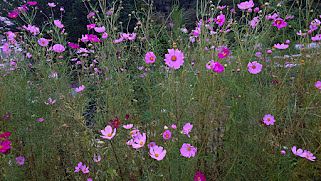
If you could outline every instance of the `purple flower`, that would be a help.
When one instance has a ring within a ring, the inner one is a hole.
[[[183,134],[187,135],[189,137],[191,136],[189,134],[193,127],[194,126],[190,123],[186,123],[183,127]]]
[[[80,86],[75,88],[75,92],[78,93],[79,93],[85,90],[86,87],[83,85]]]
[[[163,135],[163,139],[166,140],[172,139],[171,138],[172,135],[170,130],[165,130],[162,135]]]
[[[16,156],[16,160],[15,158],[17,165],[21,166],[24,165],[25,161],[25,157],[23,156],[18,156],[17,158]]]
[[[180,149],[180,152],[182,156],[188,158],[195,157],[195,156],[197,152],[197,148],[193,146],[190,144],[184,143]]]

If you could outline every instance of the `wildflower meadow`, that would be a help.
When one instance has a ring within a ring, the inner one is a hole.
[[[2,0],[0,16],[0,118],[0,180],[6,181],[37,180],[78,180],[82,181],[109,180],[194,181],[217,180],[321,180],[321,2],[310,0],[231,0],[195,0],[189,10],[182,6],[183,1],[173,0],[167,12],[160,16],[159,7],[160,0],[76,0],[73,6],[66,1],[56,0],[47,1]],[[71,9],[79,14],[74,16],[66,10]],[[130,4],[133,10],[125,13]]]

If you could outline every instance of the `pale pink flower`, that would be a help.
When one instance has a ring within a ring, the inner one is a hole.
[[[145,56],[145,60],[146,64],[151,64],[155,63],[156,59],[156,57],[154,53],[152,52],[147,52]]]
[[[97,163],[101,161],[101,155],[99,154],[94,154],[93,161]]]
[[[133,124],[125,124],[127,125],[123,125],[124,130],[125,129],[129,129],[133,128]]]
[[[282,150],[280,151],[281,155],[286,155],[286,151],[284,150]]]
[[[80,86],[76,88],[75,87],[75,92],[78,93],[79,93],[85,90],[86,87],[83,85]]]
[[[104,26],[100,26],[102,27],[95,27],[94,30],[98,33],[104,33],[106,30]]]
[[[312,41],[321,41],[321,34],[318,34],[312,37],[311,38]]]
[[[190,133],[193,127],[194,126],[190,123],[186,123],[183,127],[183,131],[182,129],[183,133],[183,134],[188,135],[186,136],[190,137],[189,133]]]
[[[164,60],[166,65],[171,68],[174,69],[179,69],[184,63],[184,56],[183,52],[177,49],[176,50],[174,49],[168,49],[168,54],[165,54],[165,58]]]
[[[103,39],[107,39],[108,37],[108,33],[104,32],[101,37]]]
[[[261,72],[262,70],[262,66],[263,68],[262,64],[261,64],[256,61],[252,62],[249,62],[247,66],[248,70],[249,73],[253,74],[257,74]]]
[[[180,152],[183,157],[192,158],[190,157],[195,157],[195,156],[197,152],[197,148],[193,146],[190,144],[184,143],[180,149]]]
[[[109,124],[108,126],[106,126],[104,130],[101,130],[102,135],[101,138],[110,140],[115,136],[116,132],[116,128],[113,129]]]
[[[36,121],[39,122],[44,122],[45,120],[45,119],[41,117],[42,118],[37,118]]]
[[[55,44],[52,48],[53,51],[57,53],[61,53],[65,51],[65,47],[63,45],[59,44]]]
[[[30,25],[30,24],[26,26],[24,24],[23,28],[28,31],[35,36],[39,34],[40,32],[39,28],[33,25]]]
[[[146,133],[140,134],[142,133],[138,133],[134,136],[133,141],[133,142],[131,146],[135,149],[136,149],[140,148],[144,146],[146,142]]]
[[[317,80],[319,81],[315,82],[315,87],[320,90],[321,90],[321,81]]]
[[[269,114],[268,114],[264,116],[263,119],[263,123],[268,126],[273,125],[274,125],[275,121],[275,119],[273,115]]]
[[[54,25],[58,27],[60,29],[64,28],[64,26],[60,20],[54,20]]]
[[[307,150],[304,150],[301,156],[301,157],[305,158],[310,161],[315,161],[316,157],[315,158],[314,154]]]
[[[172,124],[171,127],[173,129],[177,129],[177,128],[176,124]]]
[[[277,43],[279,44],[274,44],[274,46],[273,47],[277,49],[283,50],[288,48],[290,46],[287,44],[281,43],[283,44]]]
[[[44,47],[48,46],[49,42],[50,41],[44,38],[40,38],[38,41],[38,44],[43,47]]]
[[[48,6],[52,8],[56,7],[56,4],[54,3],[48,3]]]
[[[164,158],[166,155],[166,151],[163,147],[155,145],[156,146],[151,147],[149,153],[150,156],[155,159],[159,161],[164,159]]]
[[[302,155],[303,153],[303,151],[300,147],[298,150],[296,146],[293,146],[292,149],[291,148],[293,154],[297,156],[303,157]]]
[[[244,10],[246,10],[254,7],[254,3],[253,0],[249,0],[249,1],[242,2],[237,5],[239,9]]]

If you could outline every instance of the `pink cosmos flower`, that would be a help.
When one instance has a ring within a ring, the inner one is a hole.
[[[206,177],[205,176],[202,172],[198,171],[197,171],[194,176],[194,181],[206,181]]]
[[[63,45],[59,44],[55,44],[52,48],[53,51],[57,53],[61,53],[65,51],[65,47]]]
[[[70,48],[75,49],[77,49],[81,47],[77,44],[75,43],[69,42],[67,43]]]
[[[94,30],[98,33],[104,33],[106,30],[104,26],[100,26],[102,27],[95,27]]]
[[[156,59],[156,57],[154,53],[152,52],[147,52],[145,56],[145,60],[146,64],[151,64],[155,63]]]
[[[85,90],[86,87],[83,85],[80,86],[76,88],[75,87],[75,92],[78,93],[79,93]]]
[[[318,80],[315,84],[315,86],[317,89],[321,90],[321,81]]]
[[[279,44],[274,44],[274,46],[273,47],[277,49],[282,50],[286,49],[290,46],[288,44],[284,44],[284,43],[281,44],[277,43]]]
[[[183,133],[183,134],[188,135],[186,136],[190,137],[189,133],[190,133],[193,127],[194,126],[190,123],[186,123],[183,127],[183,131],[182,129]]]
[[[304,150],[301,156],[301,157],[305,158],[310,161],[315,161],[316,157],[312,154],[314,153],[309,152],[311,151],[305,150]]]
[[[279,14],[277,13],[275,13],[273,14],[272,15],[270,14],[266,15],[266,18],[265,16],[266,20],[274,20],[279,17]]]
[[[242,2],[237,5],[239,9],[244,10],[246,10],[254,7],[254,3],[253,0],[249,0],[249,1]]]
[[[277,18],[273,21],[272,25],[278,28],[279,29],[281,29],[287,27],[287,22],[286,22],[281,18]]]
[[[199,37],[199,36],[201,33],[201,29],[198,27],[197,26],[194,30],[193,29],[191,33],[193,37]]]
[[[146,142],[146,133],[140,134],[142,133],[138,133],[136,134],[138,135],[134,136],[133,141],[131,145],[134,149],[136,149],[140,148],[144,146]]]
[[[273,51],[269,49],[269,50],[266,51],[267,54],[272,54],[273,52]]]
[[[23,28],[28,31],[35,36],[39,34],[40,32],[39,28],[33,25],[30,25],[30,24],[26,26],[24,24]]]
[[[108,37],[108,33],[104,32],[101,37],[103,39],[107,39]]]
[[[151,141],[153,142],[151,142],[147,145],[149,149],[150,149],[155,146],[157,146],[155,142]]]
[[[263,68],[262,64],[261,64],[256,61],[252,62],[249,62],[247,66],[248,70],[249,73],[253,74],[257,74],[261,72],[262,70],[262,66]]]
[[[254,17],[250,22],[250,25],[252,29],[255,29],[259,23],[260,21],[259,17],[258,16]]]
[[[3,50],[4,54],[8,54],[6,55],[10,54],[11,51],[10,46],[8,43],[4,43],[2,47],[2,52]]]
[[[19,12],[16,10],[14,10],[8,13],[8,17],[12,19],[16,19],[19,15]]]
[[[96,26],[96,24],[88,24],[87,26],[87,30],[90,30],[95,28]]]
[[[165,58],[164,60],[166,65],[170,68],[175,69],[179,69],[184,63],[184,56],[183,52],[177,49],[176,50],[174,49],[168,49],[168,54],[165,54]]]
[[[176,124],[172,124],[171,127],[173,129],[177,129],[177,128]]]
[[[282,150],[280,151],[281,155],[286,155],[286,151],[284,150]]]
[[[27,4],[31,6],[36,6],[38,3],[35,1],[28,1]]]
[[[124,130],[125,129],[129,129],[133,128],[133,124],[125,124],[127,125],[123,125]]]
[[[149,153],[150,156],[155,159],[159,161],[164,159],[164,158],[166,155],[166,151],[163,147],[155,145],[156,146],[151,147]]]
[[[197,148],[193,146],[190,144],[184,143],[180,149],[180,152],[182,156],[188,158],[195,157],[195,156],[197,152]]]
[[[45,120],[45,119],[41,117],[42,118],[37,118],[36,121],[39,122],[44,122]]]
[[[116,128],[113,129],[110,125],[107,125],[104,130],[101,130],[101,132],[103,136],[101,136],[101,138],[110,140],[115,136],[116,132]]]
[[[224,72],[225,68],[223,65],[218,62],[214,62],[212,65],[212,67],[211,67],[214,72],[216,73],[220,73]]]
[[[165,130],[162,135],[164,140],[168,140],[172,138],[171,137],[172,135],[170,130]]]
[[[89,12],[87,16],[87,19],[89,19],[95,16],[95,12]]]
[[[54,3],[48,3],[48,6],[52,8],[56,7],[56,4]]]
[[[217,16],[215,20],[216,24],[220,27],[224,25],[225,21],[225,19],[226,19],[224,14],[221,14]]]
[[[11,141],[7,140],[3,140],[5,141],[0,141],[0,153],[1,153],[5,154],[9,152],[11,148]]]
[[[303,157],[302,155],[303,153],[303,151],[300,147],[298,150],[296,146],[293,146],[292,149],[291,148],[293,154],[297,156]]]
[[[254,7],[254,12],[257,13],[261,10],[259,9],[261,8],[257,7],[255,9]]]
[[[312,37],[311,38],[312,41],[321,41],[321,34],[318,34]]]
[[[7,39],[9,42],[13,42],[14,43],[15,42],[16,34],[11,31],[9,31],[5,33],[7,37]]]
[[[58,27],[60,29],[64,28],[64,26],[60,20],[54,20],[54,25]]]
[[[48,46],[49,42],[48,40],[44,38],[40,38],[38,41],[38,44],[43,47],[44,47]]]
[[[226,5],[222,5],[224,6],[217,6],[217,9],[222,10],[226,8]]]
[[[218,57],[219,59],[223,59],[228,56],[230,55],[230,51],[229,48],[225,47],[221,47],[220,49],[219,47]]]
[[[263,118],[263,123],[268,126],[270,125],[274,125],[275,121],[275,120],[274,116],[270,114],[266,114]]]
[[[24,165],[25,161],[25,157],[23,156],[18,156],[17,158],[16,156],[16,160],[15,158],[17,165],[21,166]]]
[[[208,70],[212,70],[214,65],[214,60],[210,60],[206,65],[206,69]]]

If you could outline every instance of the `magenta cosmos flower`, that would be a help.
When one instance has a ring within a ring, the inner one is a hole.
[[[225,47],[221,47],[220,49],[219,47],[218,57],[219,59],[223,59],[228,56],[230,55],[230,51],[229,48]]]
[[[78,93],[79,93],[85,90],[86,87],[83,85],[80,86],[76,88],[75,87],[75,92]]]
[[[110,140],[115,136],[116,132],[116,128],[113,129],[109,124],[108,126],[106,126],[104,130],[101,130],[102,135],[101,138]]]
[[[317,89],[321,90],[321,81],[318,80],[315,84],[315,86]]]
[[[164,159],[164,158],[166,155],[166,151],[163,147],[155,145],[156,146],[151,147],[149,153],[150,156],[155,159],[159,161]]]
[[[124,130],[125,129],[129,129],[133,128],[133,124],[125,124],[127,125],[123,125]]]
[[[194,176],[194,181],[206,181],[206,177],[205,176],[202,172],[198,171],[197,171]]]
[[[50,41],[44,38],[40,38],[38,41],[38,44],[43,47],[44,47],[48,46],[49,42]]]
[[[252,62],[249,62],[247,66],[248,68],[248,72],[252,74],[257,74],[261,72],[262,70],[262,66],[263,68],[262,64],[261,64],[256,61]]]
[[[216,73],[220,73],[224,72],[225,69],[223,65],[218,62],[214,62],[212,65],[212,70]]]
[[[147,52],[145,56],[145,60],[146,64],[151,64],[155,63],[156,59],[156,57],[154,53],[152,52]]]
[[[270,114],[266,114],[263,118],[263,123],[268,126],[270,125],[274,125],[275,121],[275,120],[274,116]]]
[[[254,7],[254,3],[253,0],[248,1],[242,2],[237,5],[239,9],[244,10],[250,9],[250,8]]]
[[[67,44],[70,48],[75,49],[79,49],[80,47],[78,44],[70,42],[67,43]]]
[[[170,130],[165,130],[162,135],[164,140],[168,140],[172,138],[171,137],[172,135]]]
[[[187,135],[189,137],[191,136],[189,134],[193,127],[194,126],[190,123],[186,123],[183,127],[183,131],[182,129],[183,134]]]
[[[0,153],[1,153],[5,154],[9,152],[11,148],[11,141],[7,140],[1,141],[0,139]]]
[[[274,26],[278,28],[279,29],[285,28],[287,26],[287,22],[286,22],[281,18],[278,18],[274,19],[274,20],[272,24]]]
[[[274,44],[274,46],[273,47],[277,49],[282,50],[286,49],[290,46],[288,44],[284,44],[284,43],[281,44],[277,43],[279,44]]]
[[[190,144],[184,143],[180,149],[180,152],[182,156],[188,158],[195,157],[195,156],[197,152],[197,148],[193,146]]]
[[[184,63],[184,56],[183,52],[177,49],[176,50],[174,49],[168,49],[168,54],[165,55],[165,59],[164,60],[166,65],[171,68],[174,69],[179,69]]]
[[[224,25],[226,19],[224,14],[221,14],[217,16],[215,20],[216,24],[220,27]]]
[[[53,51],[57,53],[61,53],[65,51],[65,47],[63,45],[59,44],[55,44],[52,48]]]

